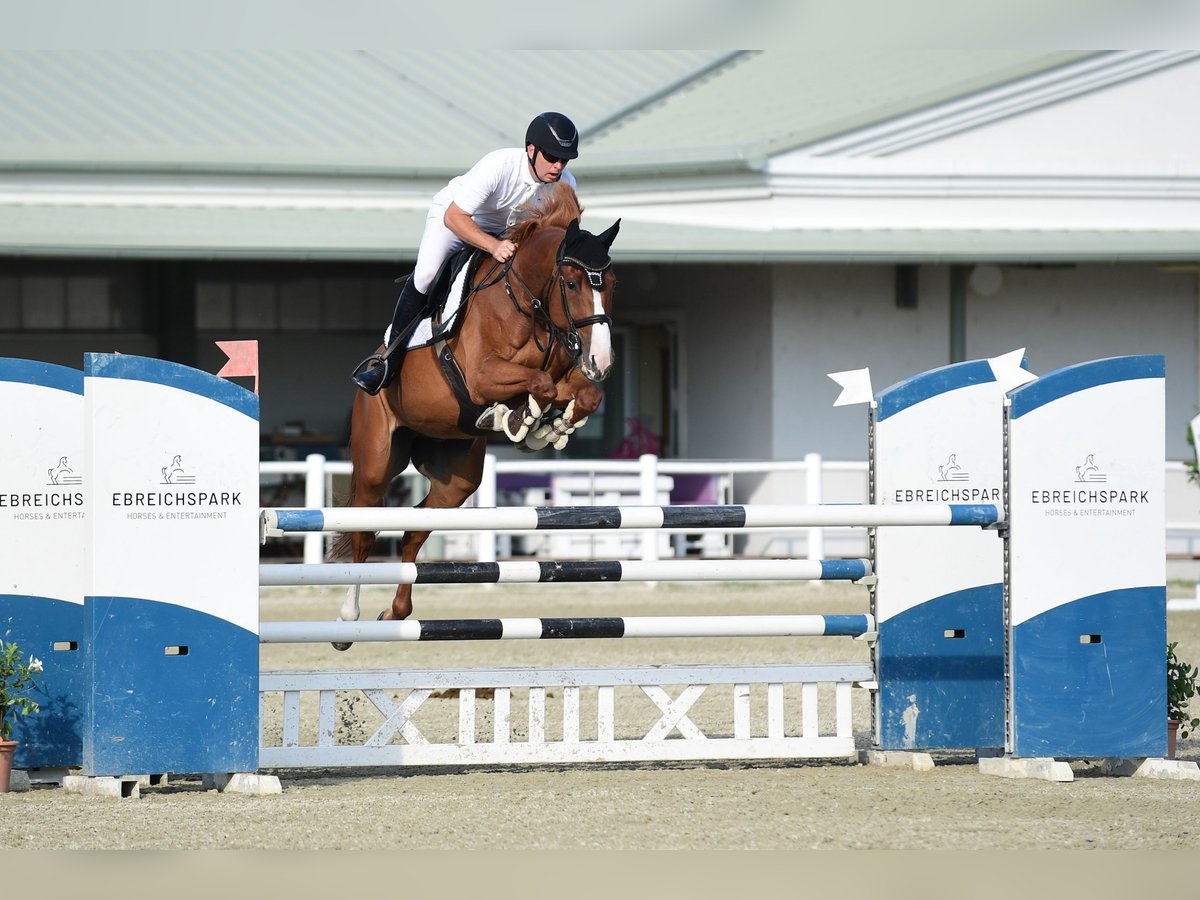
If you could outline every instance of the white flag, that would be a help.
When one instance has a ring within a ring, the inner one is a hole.
[[[871,402],[874,398],[870,379],[869,368],[827,374],[830,378],[840,385],[843,390],[832,406],[840,406]]]
[[[1025,347],[988,360],[990,367],[997,382],[1005,393],[1015,388],[1035,380],[1039,377],[1022,367],[1025,351]]]

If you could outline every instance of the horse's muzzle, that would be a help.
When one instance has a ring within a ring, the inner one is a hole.
[[[599,366],[594,358],[588,358],[579,367],[583,375],[590,381],[596,383],[604,381],[611,371],[611,365]]]
[[[607,322],[599,322],[591,327],[589,339],[583,343],[579,366],[581,372],[592,382],[601,382],[607,377],[612,366],[614,357],[610,327]]]

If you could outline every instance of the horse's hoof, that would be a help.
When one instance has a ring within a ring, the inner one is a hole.
[[[507,405],[500,403],[495,403],[483,412],[476,421],[476,427],[483,430],[498,431],[503,430],[503,422],[505,418],[511,411]]]
[[[354,645],[352,642],[331,642],[331,645],[335,650],[344,652]],[[357,621],[358,617],[357,610],[356,608],[353,619],[347,618],[346,615],[340,614],[336,620],[337,622],[348,621]]]
[[[518,449],[524,452],[531,453],[537,452],[545,448],[548,443],[547,438],[534,435],[530,435],[522,442],[516,445]]]

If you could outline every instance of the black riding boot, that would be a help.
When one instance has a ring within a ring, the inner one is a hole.
[[[415,289],[411,275],[399,295],[388,335],[388,344],[382,355],[375,353],[363,360],[352,373],[352,379],[360,389],[371,395],[375,395],[390,383],[401,366],[411,332],[425,310],[428,302],[427,296]]]

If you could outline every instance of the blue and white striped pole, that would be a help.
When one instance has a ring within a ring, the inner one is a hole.
[[[472,620],[423,620],[336,622],[264,622],[260,624],[260,642],[264,644],[346,642],[385,642],[576,639],[734,637],[859,636],[873,631],[874,621],[870,615],[753,615],[749,616],[504,618]]]
[[[264,564],[260,566],[260,586],[303,585],[554,583],[666,581],[700,581],[705,582],[819,580],[858,581],[872,574],[869,561],[861,559],[834,560],[755,560],[698,559],[655,562],[616,560],[570,561],[450,562],[333,564]]]
[[[935,504],[918,506],[895,504],[744,505],[468,508],[462,509],[394,508],[263,509],[260,521],[264,536],[319,531],[323,532],[487,530],[670,529],[830,526],[859,527],[898,525],[993,526],[1005,521],[1001,504]]]

